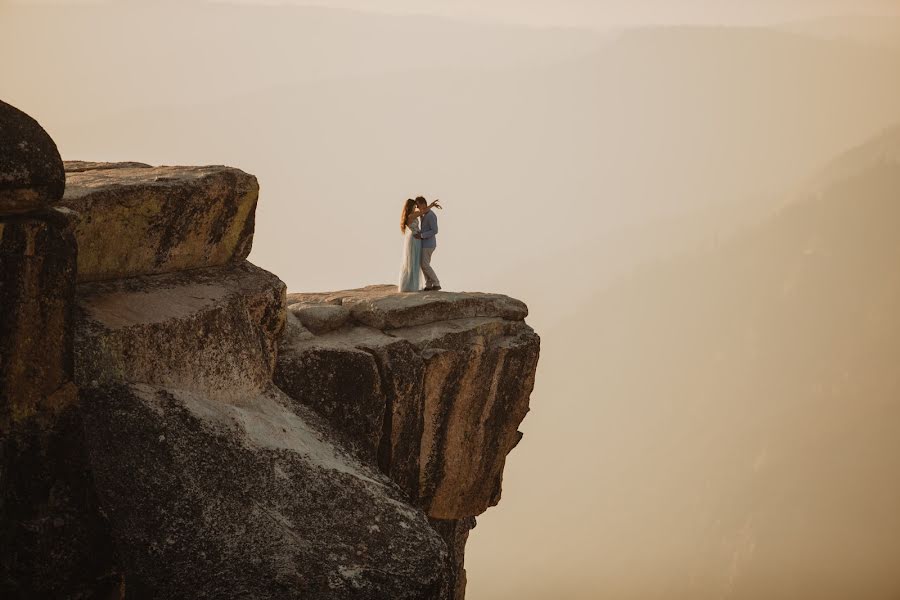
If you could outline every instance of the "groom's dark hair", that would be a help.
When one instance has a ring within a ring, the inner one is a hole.
[[[427,206],[427,200],[422,196],[418,196],[415,200],[417,204],[426,204]]]

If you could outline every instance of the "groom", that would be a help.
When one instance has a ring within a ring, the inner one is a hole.
[[[436,291],[442,289],[437,276],[430,264],[432,255],[436,247],[436,236],[438,232],[438,222],[436,213],[428,208],[428,203],[424,197],[420,196],[416,198],[416,202],[418,209],[424,213],[421,218],[420,229],[420,233],[414,237],[422,240],[421,263],[421,269],[425,277],[425,284],[424,291]]]

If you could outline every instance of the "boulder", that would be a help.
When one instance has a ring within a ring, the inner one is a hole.
[[[350,311],[341,305],[296,303],[289,306],[289,310],[297,317],[304,327],[314,334],[320,334],[337,329],[344,325],[350,317]]]
[[[79,248],[78,281],[93,281],[172,272],[242,262],[250,252],[254,228],[254,218],[259,188],[255,177],[237,169],[219,166],[202,167],[141,167],[90,169],[69,173],[64,197],[59,204],[78,213],[75,230]]]
[[[422,292],[414,294],[398,294],[395,285],[375,285],[360,289],[326,293],[289,294],[288,303],[306,303],[339,304],[349,309],[354,320],[362,324],[379,329],[399,328],[455,319],[478,317],[496,317],[511,320],[524,320],[528,313],[527,306],[522,302],[504,295],[472,292]]]
[[[76,378],[81,385],[125,381],[228,395],[241,395],[268,385],[274,369],[277,340],[284,326],[284,285],[277,277],[245,261],[237,265],[79,284],[77,301],[78,323],[76,335]]]
[[[49,205],[62,197],[66,182],[63,164],[56,145],[52,139],[37,121],[18,109],[0,101],[0,215],[33,211]]]

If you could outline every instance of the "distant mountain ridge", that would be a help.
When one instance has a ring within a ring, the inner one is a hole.
[[[798,198],[819,194],[840,181],[859,175],[868,169],[883,165],[890,166],[900,163],[900,124],[885,129],[885,131],[837,157],[816,173],[805,183],[798,194]]]
[[[594,503],[626,506],[601,522],[610,536],[620,541],[612,558],[603,546],[597,547],[599,577],[608,579],[633,564],[646,573],[676,564],[682,575],[647,584],[645,597],[696,598],[874,598],[895,596],[900,586],[894,562],[900,554],[900,474],[900,385],[895,362],[900,353],[900,162],[883,158],[897,155],[896,128],[836,158],[819,175],[818,195],[786,205],[777,215],[719,247],[646,267],[599,296],[589,308],[571,319],[567,330],[547,337],[582,341],[571,344],[581,358],[559,374],[576,399],[567,410],[586,410],[600,401],[613,425],[595,424],[594,439],[616,436],[616,458],[596,457],[597,478],[606,478],[614,468],[629,475],[610,498],[593,498]],[[646,531],[654,531],[671,541],[654,551],[647,551]]]
[[[829,39],[843,39],[900,50],[900,16],[888,16],[855,16],[829,17],[786,24],[781,28],[787,31]]]

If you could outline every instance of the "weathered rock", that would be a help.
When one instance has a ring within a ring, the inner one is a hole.
[[[343,326],[350,319],[350,311],[341,305],[296,303],[289,306],[289,309],[309,331],[315,334],[327,333]]]
[[[196,393],[138,385],[87,390],[87,430],[97,490],[121,557],[128,597],[170,599],[260,598],[273,599],[444,599],[446,547],[422,513],[405,504],[401,491],[381,474],[355,460],[329,441],[313,414],[289,406],[283,394],[273,387],[234,403]]]
[[[286,297],[281,281],[245,261],[252,239],[257,187],[254,177],[226,167],[152,167],[138,163],[115,164],[68,162],[69,189],[47,220],[6,217],[0,226],[0,257],[10,268],[0,275],[2,355],[0,359],[0,483],[0,596],[7,598],[212,599],[216,598],[460,600],[465,591],[464,546],[475,516],[498,501],[505,457],[521,436],[516,428],[526,413],[540,341],[525,323],[526,305],[501,295],[456,293],[394,294],[394,286]],[[63,217],[71,218],[72,230],[44,226]]]
[[[245,262],[236,265],[78,285],[76,374],[83,385],[86,440],[97,497],[117,549],[125,588],[135,598],[201,598],[444,599],[447,591],[447,548],[421,511],[408,504],[402,490],[373,466],[362,463],[311,409],[291,399],[271,384],[277,339],[285,325],[284,286],[276,277]]]
[[[121,578],[106,520],[100,512],[87,457],[82,418],[77,405],[70,405],[58,412],[51,422],[33,418],[20,422],[0,436],[0,478],[0,597],[11,600],[30,600],[36,598],[120,598]]]
[[[512,311],[519,301],[480,294],[451,294],[383,295],[386,285],[332,294],[289,294],[288,299],[327,305],[339,299],[344,307],[350,303],[353,320],[379,314],[377,320],[397,324],[407,314],[413,326],[382,331],[363,325],[348,326],[319,336],[309,335],[298,341],[289,330],[285,333],[274,380],[289,396],[321,413],[332,425],[369,452],[377,446],[380,466],[434,519],[453,520],[476,516],[499,501],[505,457],[522,436],[516,429],[527,412],[539,351],[539,338],[523,321],[506,319],[505,314],[520,318],[527,310]],[[490,316],[432,321],[445,307],[452,316],[472,311]],[[417,317],[409,307],[421,310],[428,318]]]
[[[288,294],[288,301],[323,309],[350,307],[350,323],[318,336],[301,325],[284,330],[275,375],[275,383],[299,404],[308,406],[324,417],[368,461],[377,447],[377,465],[406,491],[409,500],[427,511],[432,527],[442,536],[449,550],[445,569],[450,583],[450,599],[464,600],[465,590],[464,548],[474,517],[499,501],[506,455],[522,438],[517,428],[527,412],[539,353],[539,337],[521,320],[528,311],[515,300],[482,294],[395,294],[392,286],[377,286],[334,293]],[[377,329],[370,323],[410,326]],[[469,313],[483,316],[458,318]]]
[[[78,285],[78,306],[79,320],[76,343],[76,376],[79,383],[126,381],[190,390],[242,395],[267,385],[274,371],[277,339],[284,326],[284,285],[277,277],[246,262],[236,265]]]
[[[465,546],[470,532],[476,525],[476,519],[474,517],[458,520],[446,521],[430,519],[431,526],[440,534],[448,548],[448,570],[450,585],[448,600],[464,600],[467,580],[464,562]]]
[[[171,272],[236,263],[246,258],[251,248],[258,191],[256,178],[239,170],[220,166],[203,167],[147,167],[87,170],[69,173],[64,197],[59,204],[78,212],[75,230],[79,246],[78,281],[92,281]]]
[[[287,329],[282,339],[274,382],[297,402],[311,407],[326,419],[363,458],[374,461],[406,491],[411,500],[417,500],[419,484],[419,448],[422,426],[421,390],[424,363],[409,343],[368,327],[353,327],[318,336],[296,337],[296,332]]]
[[[300,405],[311,407],[327,421],[359,456],[375,463],[382,433],[385,404],[377,364],[370,354],[347,343],[339,335],[320,344],[317,339],[306,342],[295,340],[291,348],[283,347],[280,351],[274,379],[275,383]]]
[[[65,173],[77,173],[86,171],[97,170],[121,169],[142,168],[153,168],[149,164],[138,162],[117,162],[113,163],[107,162],[81,161],[64,161]]]
[[[529,397],[533,387],[539,351],[539,338],[525,323],[481,318],[460,320],[392,330],[392,335],[406,339],[416,346],[425,360],[423,391],[424,426],[420,448],[420,501],[431,518],[450,520],[478,515],[499,502],[506,456],[522,438],[517,428],[527,413]]]
[[[62,197],[65,186],[65,175],[62,161],[55,143],[37,121],[18,109],[0,101],[0,214],[11,214],[36,210],[46,206]]]
[[[425,292],[414,294],[398,294],[394,285],[375,285],[360,289],[326,293],[291,293],[288,298],[289,305],[297,302],[331,304],[339,304],[349,309],[354,319],[360,323],[379,329],[399,328],[455,319],[478,317],[497,317],[512,320],[524,320],[528,312],[524,302],[503,295],[468,292]]]
[[[83,429],[77,406],[78,390],[72,381],[73,349],[72,305],[74,301],[76,248],[68,217],[63,211],[52,210],[25,215],[0,217],[0,410],[0,597],[14,599],[62,597],[60,591],[65,590],[68,597],[99,597],[118,586],[109,539],[93,493],[83,438]]]
[[[76,245],[67,214],[56,209],[44,212],[25,215],[0,217],[0,345],[0,431],[7,430],[15,423],[43,414],[52,414],[70,404],[76,395],[72,382],[72,312],[75,284]]]

